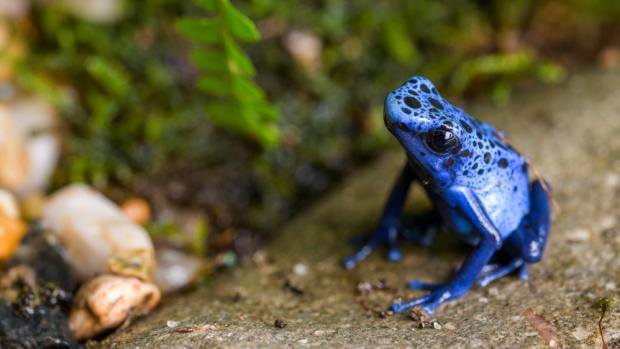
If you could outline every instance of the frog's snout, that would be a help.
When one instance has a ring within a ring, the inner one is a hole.
[[[398,103],[396,99],[396,95],[393,91],[387,95],[385,100],[384,107],[384,120],[386,127],[390,130],[392,130],[394,125],[403,122],[402,117],[398,111]]]

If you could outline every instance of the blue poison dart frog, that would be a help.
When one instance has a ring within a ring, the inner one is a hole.
[[[396,261],[402,257],[396,246],[398,237],[427,242],[430,237],[401,223],[401,211],[412,181],[419,181],[433,204],[442,227],[457,234],[474,248],[449,283],[433,284],[415,280],[409,283],[410,289],[428,291],[425,295],[414,299],[392,304],[392,310],[397,313],[417,306],[431,315],[440,304],[463,296],[474,284],[483,287],[495,280],[514,272],[522,279],[527,279],[527,265],[541,260],[550,227],[550,186],[539,177],[530,184],[528,177],[528,161],[509,145],[504,134],[492,126],[479,121],[441,97],[431,82],[423,77],[413,77],[389,94],[385,101],[384,121],[388,129],[398,140],[406,152],[407,160],[388,198],[379,225],[369,239],[358,252],[344,260],[344,266],[350,270],[382,244],[388,245],[388,259]]]

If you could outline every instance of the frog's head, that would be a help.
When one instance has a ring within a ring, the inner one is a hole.
[[[455,165],[458,161],[465,139],[475,125],[469,116],[442,98],[429,80],[423,77],[412,77],[400,87],[389,94],[385,101],[384,119],[387,127],[390,131],[399,141],[405,149],[412,165],[417,174],[423,182],[430,183],[437,188],[442,189],[451,185],[459,170]]]

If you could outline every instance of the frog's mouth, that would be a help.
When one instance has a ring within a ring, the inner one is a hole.
[[[430,174],[430,173],[418,160],[412,157],[408,157],[408,160],[410,165],[413,169],[420,181],[425,185],[427,185],[434,182],[433,178]]]

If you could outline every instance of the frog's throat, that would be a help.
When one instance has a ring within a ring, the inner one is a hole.
[[[418,178],[424,185],[434,184],[434,179],[431,175],[429,171],[416,159],[414,157],[408,156],[408,162],[411,167]]]

